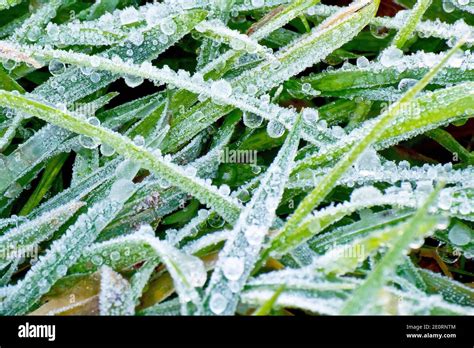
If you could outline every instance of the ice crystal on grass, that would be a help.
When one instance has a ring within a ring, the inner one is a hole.
[[[115,272],[107,266],[102,266],[101,271],[100,291],[99,298],[99,309],[101,315],[130,315],[134,314],[134,303],[131,294],[132,293],[130,285],[121,275]]]
[[[61,1],[32,3],[28,8],[16,0],[2,0],[0,6],[10,17],[0,30],[0,102],[0,314],[203,315],[273,315],[296,309],[319,315],[362,314],[464,315],[473,313],[472,290],[458,281],[469,282],[474,253],[474,162],[468,131],[474,111],[474,73],[472,5],[466,0],[443,1],[443,5],[419,0],[390,17],[378,17],[379,0],[357,0],[345,6],[320,5],[318,0],[218,0],[112,1],[84,2],[73,16],[66,15],[77,4]],[[446,276],[425,270],[410,253],[435,260]],[[71,293],[80,294],[78,301],[65,300]]]
[[[256,190],[252,199],[246,206],[239,217],[229,239],[219,255],[219,260],[206,292],[206,296],[211,314],[230,314],[235,310],[237,303],[236,295],[243,287],[248,276],[254,266],[265,237],[275,218],[275,213],[281,198],[291,166],[292,160],[296,154],[300,136],[300,121],[297,121],[295,128],[288,137],[275,160],[263,177],[260,182],[260,188]]]

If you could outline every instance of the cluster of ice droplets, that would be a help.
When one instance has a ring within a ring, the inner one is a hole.
[[[131,293],[131,288],[129,283],[119,274],[106,266],[101,267],[101,278],[99,298],[99,307],[101,315],[132,315],[134,312],[134,304],[130,295]]]
[[[382,52],[378,60],[370,61],[364,57],[359,57],[356,61],[356,66],[346,62],[343,68],[336,70],[328,70],[326,71],[336,74],[341,73],[341,71],[345,71],[361,69],[370,70],[375,72],[382,71],[388,68],[395,69],[400,72],[422,68],[427,69],[431,68],[441,61],[445,54],[444,51],[438,54],[429,52],[419,51],[405,56],[402,51],[396,47],[390,46]],[[474,69],[474,54],[469,50],[464,51],[460,51],[453,55],[446,64],[446,68],[454,68],[459,69],[462,71]]]

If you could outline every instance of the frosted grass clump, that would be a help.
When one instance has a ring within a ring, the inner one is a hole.
[[[31,9],[13,0],[0,5],[15,17],[1,29],[0,58],[5,70],[0,76],[0,102],[5,111],[0,117],[0,262],[0,313],[6,315],[55,314],[145,315],[149,314],[212,315],[275,315],[294,312],[319,315],[360,314],[387,315],[473,314],[471,274],[474,251],[474,159],[467,137],[474,108],[474,64],[471,4],[464,0],[442,1],[442,6],[422,0],[390,17],[377,17],[379,1],[357,0],[346,6],[323,5],[317,0],[267,0],[225,1],[185,0],[154,2],[109,1],[83,4],[75,19],[63,15],[70,5],[59,0],[42,3]],[[71,292],[81,298],[69,303]],[[443,270],[436,274],[423,268]]]

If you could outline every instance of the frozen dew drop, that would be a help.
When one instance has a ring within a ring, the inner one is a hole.
[[[263,118],[261,116],[248,112],[244,112],[243,115],[243,124],[249,128],[257,128],[261,126],[263,122]]]
[[[83,135],[80,135],[79,138],[79,142],[81,146],[87,149],[93,149],[99,146],[99,143],[96,141],[91,137]]]
[[[259,245],[262,241],[264,237],[266,232],[264,228],[259,227],[261,226],[253,225],[249,225],[244,232],[244,234],[249,245]]]
[[[459,5],[464,6],[468,5],[470,2],[470,0],[457,0]]]
[[[433,190],[433,182],[430,180],[421,180],[416,183],[416,193],[423,195],[427,195],[431,193]]]
[[[235,50],[239,51],[244,49],[245,48],[245,44],[242,40],[236,39],[232,39],[230,42],[230,47]]]
[[[251,196],[248,190],[247,189],[243,189],[237,194],[237,198],[240,202],[244,203],[249,201],[251,197]]]
[[[368,200],[377,199],[382,197],[383,196],[380,190],[372,186],[363,186],[365,187],[358,188],[354,190],[351,194],[350,199],[351,203],[362,203]]]
[[[410,248],[415,250],[421,248],[424,244],[424,238],[420,238],[413,240],[409,245]]]
[[[134,145],[135,144],[137,146],[141,147],[145,145],[145,140],[143,136],[139,135],[138,135],[133,138]]]
[[[274,120],[270,120],[267,125],[267,127],[266,129],[269,137],[274,138],[278,138],[282,136],[285,132],[285,128],[283,124],[278,121]]]
[[[260,166],[256,165],[252,165],[251,168],[252,172],[256,175],[257,175],[261,172],[262,168]]]
[[[406,91],[414,86],[418,81],[419,80],[406,78],[399,81],[398,88],[400,91]]]
[[[372,24],[370,26],[370,31],[373,36],[378,39],[383,39],[387,37],[389,33],[389,30],[385,27],[381,26],[377,26]]]
[[[220,228],[224,226],[225,222],[223,218],[216,214],[213,214],[209,217],[208,222],[209,226],[213,228]]]
[[[137,10],[133,7],[128,7],[121,11],[119,16],[121,25],[128,25],[132,23],[137,22],[139,19],[139,14]]]
[[[159,184],[162,189],[166,189],[170,187],[171,185],[166,179],[162,178],[160,178],[159,183]]]
[[[264,6],[265,2],[265,0],[251,0],[251,2],[252,6],[256,7],[260,7]]]
[[[453,201],[452,196],[450,192],[446,190],[444,190],[440,192],[440,193],[438,201],[438,207],[443,210],[448,210],[451,208]]]
[[[47,27],[46,28],[47,35],[54,39],[58,39],[57,38],[59,34],[59,30],[58,26],[52,23],[48,23]]]
[[[134,31],[129,35],[128,40],[136,46],[140,46],[144,41],[144,37],[142,33],[139,31]]]
[[[308,226],[308,230],[313,234],[320,233],[318,232],[322,229],[321,228],[320,220],[317,219],[310,222]]]
[[[209,211],[205,209],[200,209],[198,212],[198,216],[203,219],[207,218],[209,215]]]
[[[96,117],[89,117],[87,120],[89,124],[93,125],[94,126],[99,126],[100,124],[100,120]]]
[[[258,87],[253,84],[249,84],[248,86],[247,84],[246,90],[248,94],[252,96],[256,94],[258,91]]]
[[[225,196],[229,195],[231,191],[229,187],[229,186],[224,184],[219,187],[219,193]]]
[[[218,293],[213,293],[211,296],[209,304],[210,308],[213,313],[217,315],[222,314],[225,310],[227,306],[228,302],[227,300],[222,294]]]
[[[120,260],[121,256],[120,258],[120,254],[119,252],[115,250],[110,253],[110,257],[111,261],[117,262],[116,261]]]
[[[307,13],[308,13],[309,16],[315,16],[317,13],[317,7],[315,6],[313,6],[309,8]]]
[[[143,83],[144,79],[141,77],[140,76],[126,75],[124,78],[124,80],[127,86],[133,88],[137,87],[138,86]]]
[[[364,56],[360,56],[362,57],[358,57],[356,61],[356,64],[359,69],[363,69],[369,67],[370,63],[368,59]]]
[[[447,13],[452,13],[455,9],[455,7],[451,0],[442,0],[442,6],[443,10]]]
[[[472,239],[472,232],[469,227],[459,223],[456,223],[450,230],[448,234],[449,239],[453,244],[461,246],[466,245],[470,243]]]
[[[102,155],[107,157],[111,156],[115,154],[115,149],[111,146],[107,144],[101,144],[100,149]]]
[[[115,181],[112,186],[110,190],[109,196],[111,200],[118,201],[122,201],[128,197],[134,189],[134,185],[132,181],[125,179],[120,179],[116,181]]]
[[[436,229],[441,230],[445,230],[448,228],[450,221],[449,217],[445,216],[440,216],[440,217],[436,225]]]
[[[462,65],[464,61],[464,54],[461,52],[455,52],[451,57],[448,62],[449,66],[456,68],[460,68]]]
[[[53,76],[57,76],[61,74],[65,71],[65,66],[63,62],[59,61],[59,60],[54,59],[49,62],[49,66],[48,67],[50,72]]]
[[[93,73],[93,69],[90,67],[83,66],[85,67],[81,67],[80,69],[82,73],[83,74],[87,76],[91,75]]]
[[[242,258],[234,257],[227,257],[223,262],[222,269],[225,277],[230,280],[237,280],[240,278],[244,271],[244,262]]]
[[[311,87],[312,88],[310,83],[303,83],[302,86],[302,92],[305,93],[309,93],[311,91]]]
[[[57,271],[58,275],[62,277],[62,276],[66,275],[68,268],[67,266],[63,264],[64,265],[60,265],[57,267]]]
[[[163,23],[162,22],[160,27],[163,33],[169,36],[175,33],[177,29],[177,26],[173,19],[169,18],[170,19],[166,19]]]
[[[159,34],[158,39],[161,44],[165,44],[168,43],[169,39],[167,35],[161,34],[163,35],[160,35]]]
[[[380,168],[381,166],[380,158],[378,156],[376,151],[372,148],[369,148],[363,152],[358,159],[354,165],[356,169],[362,173],[359,174],[363,175],[367,173],[368,172],[374,171]]]
[[[30,29],[27,34],[27,37],[29,41],[34,42],[38,40],[41,34],[41,30],[40,27],[34,27]]]
[[[96,266],[101,266],[103,263],[103,258],[99,255],[95,255],[91,257],[91,262]]]
[[[38,282],[38,286],[41,291],[43,292],[47,292],[49,288],[49,284],[47,280],[47,279],[44,278],[42,279]]]
[[[17,65],[17,64],[14,60],[8,59],[10,60],[4,60],[2,64],[5,69],[9,71],[13,70]]]
[[[311,124],[317,122],[319,118],[319,114],[318,110],[309,108],[305,108],[302,113],[302,118],[303,116],[304,121]]]
[[[403,56],[403,52],[399,49],[395,47],[389,47],[383,51],[380,58],[380,62],[383,66],[387,67],[391,67],[397,65],[402,57]]]
[[[230,97],[232,94],[232,87],[228,81],[224,80],[218,80],[211,83],[211,93],[224,97]]]
[[[91,74],[90,77],[91,82],[96,83],[100,82],[101,76],[99,73],[95,72]]]

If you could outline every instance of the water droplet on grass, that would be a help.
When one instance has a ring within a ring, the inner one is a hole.
[[[54,59],[52,60],[51,60],[48,67],[50,72],[53,76],[57,76],[65,72],[65,65],[61,61]]]
[[[278,121],[274,120],[270,120],[267,125],[267,132],[270,138],[278,138],[282,136],[285,132],[285,128],[283,124]]]
[[[244,263],[243,259],[236,257],[228,257],[224,260],[222,268],[225,277],[230,280],[237,280],[240,278],[244,271]]]
[[[209,304],[210,308],[213,313],[218,315],[223,313],[227,306],[228,302],[227,300],[222,294],[218,293],[215,293],[211,296]]]
[[[263,122],[263,118],[261,116],[248,112],[244,112],[243,115],[243,121],[244,125],[250,128],[257,128],[261,126]]]

